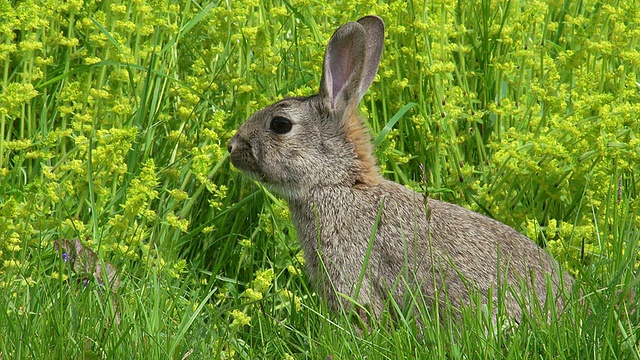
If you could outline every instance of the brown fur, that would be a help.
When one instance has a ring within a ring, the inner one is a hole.
[[[371,142],[371,137],[355,107],[349,108],[344,124],[343,129],[346,141],[353,144],[355,153],[360,163],[361,170],[355,183],[362,184],[371,186],[379,184],[382,179],[376,164],[376,159],[373,155],[373,150]]]

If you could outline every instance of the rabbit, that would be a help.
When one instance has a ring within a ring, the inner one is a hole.
[[[470,304],[470,297],[476,291],[486,304],[490,298],[497,302],[498,285],[505,284],[510,288],[505,297],[504,307],[509,316],[519,319],[523,310],[517,298],[532,298],[522,289],[530,289],[534,300],[542,305],[549,294],[558,300],[562,290],[572,284],[572,278],[561,271],[552,257],[531,240],[507,225],[459,206],[429,198],[382,177],[377,166],[370,135],[357,110],[360,102],[376,76],[383,50],[384,24],[381,18],[371,15],[340,26],[330,39],[325,53],[319,93],[313,96],[287,98],[257,112],[241,125],[228,144],[231,163],[242,172],[259,181],[286,200],[304,253],[307,272],[316,290],[332,310],[352,309],[355,302],[378,318],[383,314],[390,296],[399,302],[411,292],[420,294],[428,309],[442,305],[445,298],[456,308]]]

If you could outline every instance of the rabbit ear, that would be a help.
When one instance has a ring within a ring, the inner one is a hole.
[[[381,18],[373,15],[360,18],[358,21],[365,29],[366,35],[366,54],[362,77],[360,85],[358,101],[362,98],[372,83],[377,73],[383,49],[384,41],[384,23]]]
[[[356,22],[350,22],[343,25],[334,33],[327,47],[324,60],[323,72],[320,90],[320,95],[331,110],[343,110],[352,105],[357,105],[368,89],[376,75],[381,56],[384,37],[384,25],[381,19],[375,16],[367,16]]]

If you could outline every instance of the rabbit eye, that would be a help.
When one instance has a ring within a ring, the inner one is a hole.
[[[269,126],[270,130],[277,134],[285,134],[289,132],[292,128],[292,122],[288,119],[280,116],[276,116],[272,118]]]

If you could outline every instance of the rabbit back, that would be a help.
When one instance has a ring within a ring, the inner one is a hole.
[[[348,301],[340,303],[343,294],[370,306],[376,315],[382,312],[389,295],[401,302],[408,286],[421,289],[428,306],[433,306],[436,291],[442,291],[441,297],[447,296],[452,305],[457,306],[468,303],[471,292],[486,296],[491,293],[495,301],[499,285],[511,287],[511,291],[520,292],[523,286],[529,286],[542,305],[547,296],[547,281],[551,282],[555,297],[559,295],[557,290],[563,286],[555,261],[532,241],[509,226],[459,206],[432,199],[427,199],[428,216],[423,196],[396,183],[385,180],[375,186],[320,189],[311,192],[308,201],[290,203],[290,210],[303,247],[310,276],[330,305],[337,310],[339,306],[351,307]],[[506,308],[510,316],[519,317],[522,310],[515,297],[507,291]],[[367,251],[370,255],[364,268]]]

